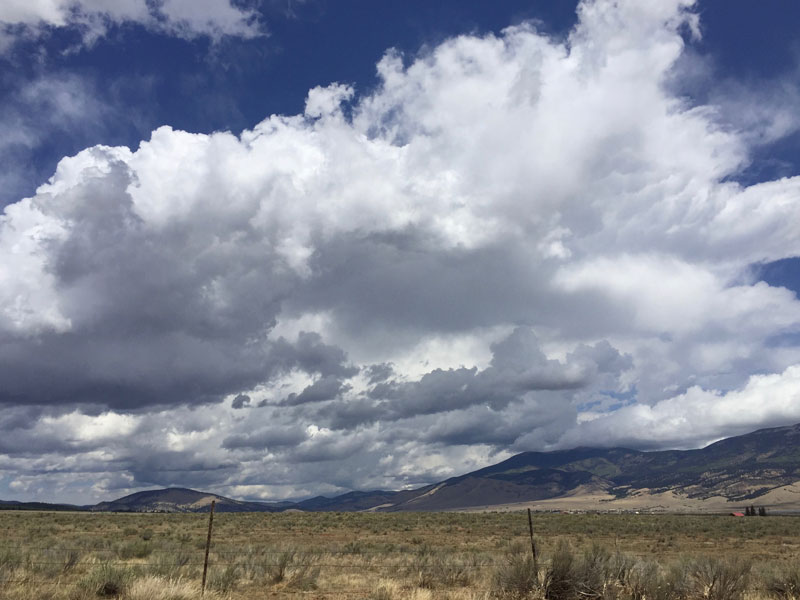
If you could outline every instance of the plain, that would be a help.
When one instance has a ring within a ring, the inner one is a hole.
[[[462,599],[509,598],[668,600],[672,598],[731,600],[768,597],[790,600],[800,597],[800,519],[791,516],[737,517],[719,515],[571,514],[533,513],[538,564],[534,569],[526,513],[285,513],[222,513],[215,515],[206,594],[207,598],[361,598],[379,600],[442,598]],[[199,598],[208,523],[208,514],[76,513],[1,511],[0,522],[0,597],[15,600],[117,598],[133,600],[177,600]]]

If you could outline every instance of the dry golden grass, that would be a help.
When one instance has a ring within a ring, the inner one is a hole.
[[[525,513],[418,513],[388,514],[342,513],[216,514],[206,595],[208,599],[309,598],[380,600],[424,599],[485,600],[492,598],[546,598],[556,600],[749,600],[762,597],[777,600],[800,600],[800,518],[784,516],[737,518],[723,516],[667,515],[543,514],[534,516],[541,570],[533,575]],[[11,600],[82,600],[108,598],[127,600],[191,600],[199,598],[207,520],[203,514],[127,514],[0,511],[0,598]],[[747,578],[735,577],[747,570]]]

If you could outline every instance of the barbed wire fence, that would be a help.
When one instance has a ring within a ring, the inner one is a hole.
[[[50,586],[74,587],[83,585],[77,571],[100,567],[112,569],[127,568],[143,576],[180,572],[182,577],[199,575],[201,596],[209,588],[225,592],[230,591],[225,581],[221,587],[219,580],[238,571],[258,572],[267,584],[254,593],[249,588],[247,598],[264,598],[296,596],[333,597],[340,596],[374,598],[378,587],[387,579],[401,578],[428,589],[434,597],[464,588],[476,593],[489,593],[488,586],[474,585],[502,563],[475,554],[449,555],[445,562],[436,550],[424,546],[416,550],[367,550],[351,540],[348,547],[332,547],[323,543],[318,550],[264,547],[264,537],[276,533],[269,529],[252,528],[247,531],[263,545],[232,545],[224,539],[217,539],[214,527],[215,502],[212,502],[208,516],[208,526],[203,546],[196,537],[197,532],[184,534],[184,541],[196,540],[192,547],[153,548],[147,545],[142,557],[121,558],[107,531],[73,531],[77,535],[87,537],[98,536],[100,543],[80,546],[73,544],[43,545],[0,533],[0,599],[4,588],[15,585],[43,587]],[[317,586],[316,581],[323,569],[340,575],[353,572],[362,583],[371,577],[369,584],[351,588],[336,586],[326,589]],[[339,535],[313,531],[314,539],[341,539]],[[286,543],[286,532],[280,532],[281,543]],[[449,581],[432,583],[438,577]],[[534,547],[531,528],[531,549]]]
[[[477,543],[457,547],[429,546],[423,539],[415,549],[406,544],[388,545],[378,549],[355,538],[344,540],[341,532],[329,533],[306,527],[290,532],[250,526],[244,534],[223,527],[219,532],[214,530],[214,506],[212,502],[208,516],[208,526],[195,524],[179,532],[171,532],[172,539],[160,547],[154,547],[149,538],[133,539],[112,536],[108,530],[82,530],[76,526],[51,534],[60,541],[46,545],[21,537],[18,530],[8,527],[0,533],[0,598],[5,598],[3,590],[15,585],[42,587],[53,586],[80,587],[90,571],[96,568],[127,569],[137,577],[177,578],[194,581],[202,595],[206,589],[225,594],[232,592],[238,585],[247,598],[314,597],[320,598],[351,597],[369,599],[393,597],[378,593],[381,585],[392,581],[406,591],[415,587],[425,589],[428,597],[437,598],[468,590],[471,598],[489,598],[494,591],[492,578],[498,570],[508,566],[508,559],[498,547],[478,549]],[[537,547],[532,514],[520,514],[520,526],[506,542],[516,542],[516,552],[528,555],[535,573],[547,568]],[[293,538],[302,540],[303,544],[292,546]],[[89,542],[75,544],[81,535]],[[249,538],[255,543],[241,542]]]

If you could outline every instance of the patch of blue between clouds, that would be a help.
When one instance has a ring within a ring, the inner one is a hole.
[[[722,83],[729,80],[742,82],[749,88],[755,90],[778,81],[791,82],[800,89],[800,38],[796,35],[800,28],[800,2],[771,1],[761,4],[737,0],[699,0],[697,13],[701,16],[701,40],[686,40],[694,52],[710,60],[713,76]],[[800,175],[800,133],[796,131],[776,141],[751,149],[750,163],[725,179],[746,186],[765,181]],[[706,98],[695,98],[702,104]]]
[[[794,257],[757,265],[756,264],[757,279],[775,287],[782,287],[792,291],[796,297],[800,297],[800,257]],[[800,346],[800,331],[796,332],[789,331],[769,338],[766,343],[768,347],[793,347]]]
[[[745,187],[766,181],[776,180],[800,175],[800,130],[772,143],[752,148],[749,158],[749,163],[737,172],[725,178],[724,181],[733,181]]]
[[[579,404],[577,407],[578,412],[590,411],[599,409],[603,412],[612,412],[636,403],[638,392],[635,386],[628,390],[623,392],[618,392],[611,390],[603,390],[599,393],[605,397]],[[612,400],[616,400],[616,402],[608,402]]]
[[[761,264],[756,266],[757,272],[757,279],[765,282],[771,286],[776,287],[782,287],[794,292],[796,296],[800,297],[800,257],[794,257]]]

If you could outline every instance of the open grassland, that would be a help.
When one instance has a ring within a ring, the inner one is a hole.
[[[215,514],[206,598],[360,598],[373,600],[432,599],[546,598],[550,600],[733,600],[763,598],[800,600],[800,516],[739,517],[690,515],[536,514],[534,520],[539,561],[533,568],[526,513],[313,513],[243,514]],[[0,511],[0,598],[13,600],[121,598],[127,600],[186,600],[199,598],[208,521],[208,514],[127,514]]]

